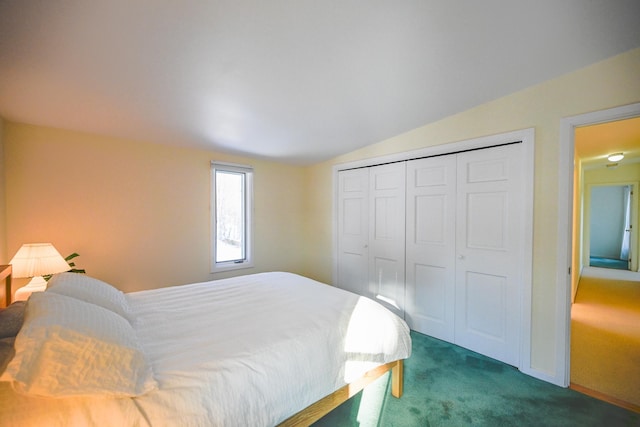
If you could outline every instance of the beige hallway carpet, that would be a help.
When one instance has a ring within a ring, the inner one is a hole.
[[[584,388],[609,397],[636,411],[640,411],[640,281],[616,280],[582,276],[576,298],[571,310],[571,364],[570,381],[577,389]]]

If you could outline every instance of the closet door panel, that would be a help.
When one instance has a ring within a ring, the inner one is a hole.
[[[523,225],[520,199],[522,192],[521,144],[504,146],[458,154],[457,159],[456,287],[455,342],[462,346],[516,366],[519,361],[519,343],[520,281],[522,241],[520,231]]]
[[[467,272],[467,276],[464,280],[465,286],[464,292],[466,312],[464,328],[469,332],[483,337],[487,339],[502,341],[506,339],[505,323],[503,317],[506,307],[506,277],[504,276],[485,274],[477,272]]]
[[[338,174],[338,250],[337,287],[362,295],[370,296],[368,292],[368,238],[369,232],[368,221],[369,215],[368,211],[369,173],[367,169],[356,169],[352,170],[342,171]]]
[[[373,298],[393,311],[400,316],[404,318],[405,260],[405,162],[377,166],[369,168],[369,199],[370,205],[369,230],[369,291]]]
[[[407,181],[406,282],[406,319],[412,329],[453,343],[454,335],[454,312],[455,296],[454,291],[455,269],[455,220],[456,198],[456,166],[455,155],[445,156],[409,161],[407,165]]]

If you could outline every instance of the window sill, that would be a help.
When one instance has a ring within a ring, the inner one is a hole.
[[[249,268],[253,268],[254,266],[253,262],[244,262],[240,263],[221,263],[211,268],[211,273],[216,273],[229,271],[245,269]]]

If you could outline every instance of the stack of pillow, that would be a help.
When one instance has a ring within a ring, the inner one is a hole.
[[[124,294],[113,286],[83,274],[61,273],[52,277],[45,292],[34,293],[23,306],[24,320],[17,328],[13,348],[15,353],[0,377],[0,381],[11,382],[14,390],[24,395],[52,397],[95,396],[130,397],[145,394],[157,387],[152,370],[138,341],[132,322],[133,318]],[[12,306],[2,312],[22,311]]]

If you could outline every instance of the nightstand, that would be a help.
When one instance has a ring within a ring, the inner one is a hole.
[[[6,306],[9,306],[11,302],[12,292],[11,286],[11,282],[12,266],[10,265],[0,265],[0,281],[5,280],[5,296]]]

